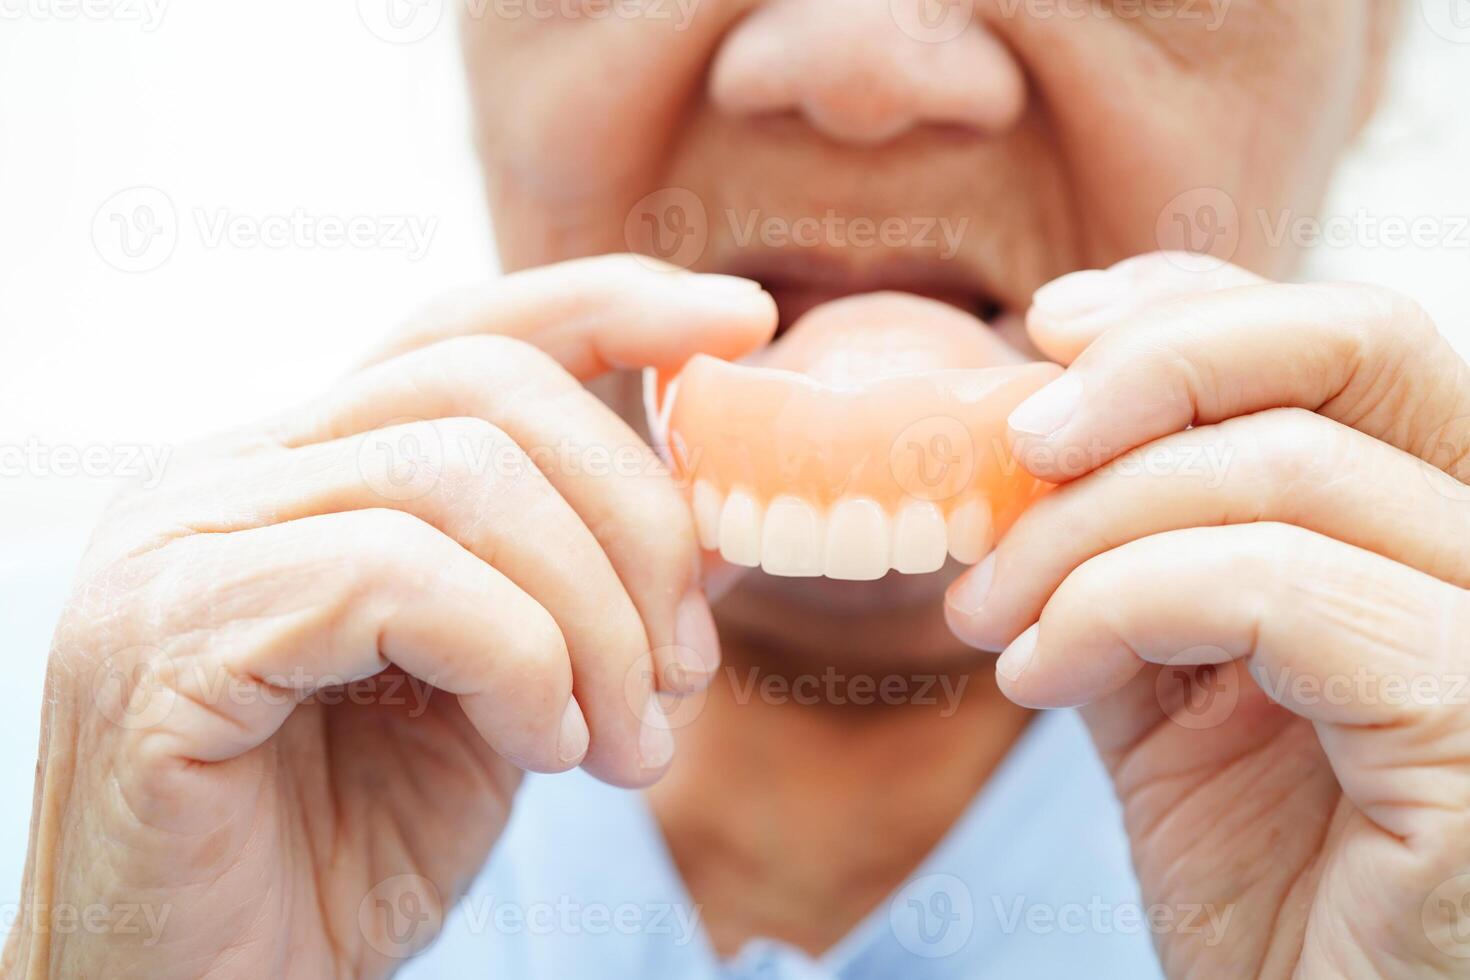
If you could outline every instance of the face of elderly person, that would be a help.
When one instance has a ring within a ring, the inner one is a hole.
[[[489,7],[462,23],[476,127],[499,250],[507,271],[632,247],[697,269],[754,277],[776,297],[784,326],[815,304],[841,295],[896,288],[960,305],[1029,351],[1020,321],[1036,289],[1061,274],[1164,248],[1228,251],[1235,262],[1272,277],[1288,273],[1295,257],[1288,249],[1268,247],[1270,224],[1250,216],[1310,213],[1322,196],[1333,165],[1370,110],[1379,87],[1392,4],[1373,0],[1106,0],[960,0],[809,0],[568,2]],[[727,641],[773,622],[788,651],[929,659],[963,656],[933,602],[952,572],[858,584],[748,576],[718,610]]]

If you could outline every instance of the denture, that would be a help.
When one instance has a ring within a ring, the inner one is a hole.
[[[810,311],[770,347],[738,363],[697,355],[671,380],[650,373],[646,381],[653,435],[689,496],[702,546],[736,565],[759,568],[771,575],[872,581],[889,573],[921,574],[940,570],[948,555],[965,564],[979,561],[1026,506],[1050,487],[1022,470],[1004,446],[1006,417],[1022,400],[1061,373],[1056,365],[1026,361],[976,319],[949,306],[899,293],[841,299]]]

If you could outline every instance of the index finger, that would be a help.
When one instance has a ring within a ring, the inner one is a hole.
[[[766,344],[778,325],[775,301],[755,281],[727,275],[692,273],[641,255],[616,254],[568,261],[512,273],[488,284],[465,290],[435,305],[395,333],[367,361],[371,364],[457,337],[492,334],[522,340],[544,351],[581,381],[622,368],[678,368],[697,352],[732,360]]]
[[[1082,353],[1063,376],[1027,399],[1009,416],[1010,439],[1016,459],[1035,476],[1054,483],[1073,479],[1139,446],[1185,428],[1273,408],[1290,407],[1312,410],[1416,455],[1460,478],[1470,454],[1456,449],[1466,433],[1446,434],[1445,426],[1470,416],[1470,372],[1416,304],[1387,290],[1361,284],[1265,285],[1237,287],[1172,302],[1140,312],[1136,319],[1107,331]]]
[[[1217,260],[1212,256],[1186,252],[1152,252],[1131,257],[1102,270],[1083,270],[1067,274],[1036,291],[1024,322],[1029,338],[1048,358],[1067,366],[1106,331],[1137,316],[1141,311],[1165,302],[1224,289],[1264,283],[1265,279],[1240,267]]]

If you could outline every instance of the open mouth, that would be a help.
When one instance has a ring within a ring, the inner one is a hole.
[[[826,303],[859,293],[901,292],[946,303],[992,326],[1005,318],[1006,306],[956,268],[929,260],[887,260],[861,267],[812,255],[783,255],[778,258],[739,261],[726,271],[759,282],[775,299],[779,312],[778,339],[808,312]]]
[[[783,331],[772,344],[736,364],[697,355],[675,379],[655,379],[650,391],[651,428],[682,482],[689,488],[702,545],[730,562],[781,576],[874,580],[890,572],[925,574],[939,570],[948,557],[971,564],[988,551],[995,537],[1045,488],[1011,461],[1004,444],[1005,418],[1018,403],[1057,374],[1055,365],[1035,363],[978,317],[995,306],[973,293],[926,284],[911,292],[848,293],[854,281],[783,284],[764,278],[782,311]]]

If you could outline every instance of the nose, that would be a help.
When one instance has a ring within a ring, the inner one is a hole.
[[[769,0],[740,22],[724,39],[710,74],[710,97],[719,110],[738,115],[800,114],[816,129],[833,140],[864,145],[882,144],[924,124],[958,126],[991,135],[1011,127],[1024,111],[1027,83],[1012,52],[971,12],[970,0]],[[945,22],[934,21],[935,7],[944,12]],[[925,28],[938,22],[937,33]]]

